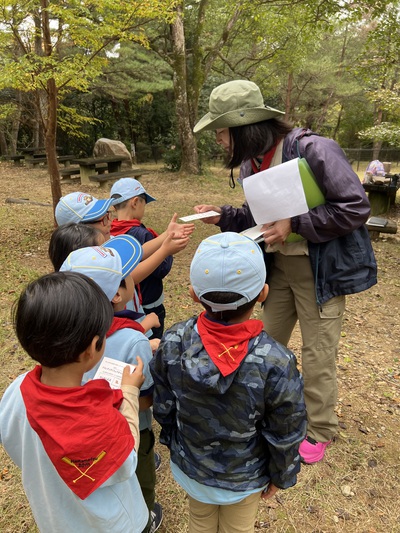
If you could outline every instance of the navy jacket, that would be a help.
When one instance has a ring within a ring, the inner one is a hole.
[[[370,214],[370,205],[358,176],[354,173],[343,151],[335,141],[317,135],[310,130],[295,128],[284,138],[283,151],[283,162],[298,157],[305,157],[315,176],[321,190],[325,197],[326,203],[311,209],[307,213],[291,218],[292,230],[305,238],[308,242],[310,259],[315,279],[316,302],[320,305],[335,296],[356,293],[367,289],[377,283],[377,266],[367,229],[364,225]],[[222,214],[219,225],[222,231],[240,231],[256,225],[246,202],[240,209],[227,205],[222,207]],[[244,179],[253,173],[250,161],[241,164],[240,177]]]
[[[163,278],[171,271],[173,260],[173,256],[168,256],[163,261],[149,276],[140,282],[140,289],[142,297],[142,306],[145,307],[157,301],[163,295]],[[136,238],[142,245],[146,242],[154,239],[152,233],[148,231],[145,225],[141,224],[141,226],[131,228],[127,233],[128,234]]]

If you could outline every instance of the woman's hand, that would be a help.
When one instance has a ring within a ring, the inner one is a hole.
[[[283,244],[289,235],[292,231],[291,226],[291,220],[289,217],[288,219],[284,219],[271,223],[264,224],[260,231],[264,232],[263,234],[264,242],[269,245],[277,243]]]
[[[194,209],[195,213],[204,213],[210,211],[215,211],[222,214],[222,210],[221,207],[212,205],[201,204],[201,205],[194,206]],[[221,216],[212,216],[205,218],[201,219],[203,223],[210,224],[215,224],[219,223]]]

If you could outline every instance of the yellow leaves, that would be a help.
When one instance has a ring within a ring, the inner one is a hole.
[[[45,89],[49,79],[54,79],[57,87],[68,87],[80,90],[86,90],[90,82],[100,74],[107,62],[105,51],[112,43],[127,41],[135,41],[147,47],[146,23],[151,20],[160,19],[170,22],[175,15],[176,0],[153,0],[137,1],[98,0],[94,2],[82,0],[71,0],[68,4],[50,1],[48,9],[51,22],[48,28],[50,35],[51,52],[45,57],[41,53],[34,53],[36,31],[32,12],[40,13],[40,4],[36,2],[26,2],[23,7],[17,2],[7,3],[8,11],[0,12],[0,24],[12,20],[13,28],[12,32],[10,22],[0,34],[0,88],[11,87],[26,91]],[[38,38],[44,43],[44,28],[39,28]],[[13,8],[18,8],[18,20],[10,15]]]

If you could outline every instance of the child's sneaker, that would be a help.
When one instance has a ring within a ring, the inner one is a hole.
[[[154,533],[158,530],[161,525],[163,518],[163,514],[162,507],[159,503],[156,502],[153,511],[151,511],[151,523],[149,531],[149,533]]]
[[[312,464],[318,462],[322,460],[324,456],[326,447],[331,443],[331,441],[325,442],[318,442],[311,438],[312,437],[307,436],[300,445],[299,449],[299,453],[301,457],[302,462],[306,464]]]

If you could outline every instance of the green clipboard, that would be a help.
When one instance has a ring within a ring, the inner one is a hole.
[[[320,205],[325,204],[325,198],[317,183],[316,179],[312,171],[305,158],[298,158],[298,166],[307,204],[310,210],[311,209]],[[303,241],[304,237],[296,233],[291,233],[286,240],[287,243]]]

